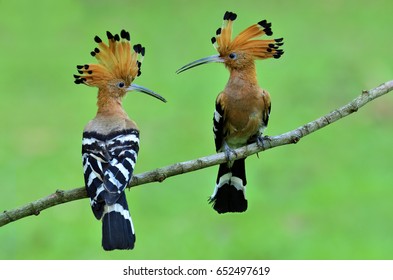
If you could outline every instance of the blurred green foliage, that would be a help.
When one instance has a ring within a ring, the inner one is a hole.
[[[74,84],[72,74],[76,73],[76,65],[95,61],[88,53],[95,47],[94,34],[105,38],[105,31],[119,32],[123,28],[130,30],[132,42],[146,45],[147,53],[138,83],[162,94],[169,102],[164,104],[138,93],[131,93],[124,101],[125,109],[141,128],[141,148],[136,169],[137,173],[214,153],[212,118],[215,97],[224,88],[229,73],[221,64],[205,65],[176,76],[175,70],[189,62],[215,53],[209,40],[219,26],[224,12],[230,10],[239,14],[234,26],[235,34],[252,24],[266,18],[273,23],[274,37],[285,37],[285,55],[279,60],[257,61],[258,78],[261,86],[270,91],[272,98],[272,112],[267,135],[276,135],[295,128],[348,102],[364,89],[369,89],[393,78],[392,0],[270,1],[251,0],[235,1],[136,1],[114,0],[110,1],[42,0],[38,1],[0,1],[1,70],[0,81],[0,176],[1,180],[0,211],[11,209],[50,194],[57,189],[71,189],[83,185],[81,158],[81,133],[84,126],[95,115],[96,89]],[[393,259],[393,165],[393,97],[391,93],[365,106],[357,113],[307,137],[298,144],[273,149],[247,159],[249,210],[243,214],[217,215],[207,203],[207,197],[212,193],[217,171],[216,167],[170,178],[163,182],[136,187],[127,193],[137,235],[136,249],[132,251],[104,252],[101,247],[101,223],[95,220],[86,199],[57,206],[44,211],[38,217],[28,217],[0,228],[0,259]]]

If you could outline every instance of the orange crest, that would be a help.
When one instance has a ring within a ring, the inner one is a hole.
[[[145,52],[145,48],[138,44],[134,45],[132,51],[131,49],[129,32],[122,30],[119,35],[117,34],[113,35],[107,30],[108,45],[103,42],[98,36],[95,36],[94,41],[99,45],[91,53],[97,60],[98,64],[93,64],[77,65],[77,70],[80,75],[74,75],[76,85],[77,84],[84,84],[91,86],[101,87],[106,85],[108,81],[116,79],[122,79],[128,87],[134,79],[141,74],[140,69]]]
[[[272,23],[268,23],[265,19],[247,28],[232,40],[232,26],[233,22],[238,16],[234,13],[226,11],[223,18],[224,21],[222,27],[216,30],[216,36],[211,39],[214,46],[223,58],[231,53],[238,51],[246,53],[250,55],[255,59],[279,58],[284,52],[284,51],[278,48],[283,45],[283,38],[267,40],[259,40],[255,38],[265,35],[270,36],[273,34],[271,27]]]

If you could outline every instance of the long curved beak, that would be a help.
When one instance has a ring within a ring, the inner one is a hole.
[[[211,56],[199,59],[190,63],[189,63],[186,65],[177,70],[176,73],[178,74],[182,72],[197,66],[208,63],[215,62],[224,62],[224,60],[218,55],[213,55]]]
[[[137,85],[135,84],[131,84],[127,89],[127,91],[133,91],[133,90],[141,92],[147,94],[160,100],[164,102],[167,102],[165,98],[164,98],[160,95],[142,86]]]

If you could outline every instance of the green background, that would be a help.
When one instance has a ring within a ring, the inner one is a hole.
[[[95,46],[93,38],[96,34],[105,39],[105,31],[119,32],[123,28],[130,31],[132,43],[142,43],[147,49],[141,76],[135,82],[162,94],[169,102],[165,104],[139,93],[130,93],[124,101],[124,108],[141,128],[141,144],[136,173],[142,172],[214,153],[212,122],[215,97],[224,87],[228,78],[228,71],[220,64],[207,65],[176,75],[175,70],[193,60],[216,53],[209,40],[221,25],[224,12],[230,10],[239,14],[234,26],[234,34],[265,18],[273,23],[274,38],[285,37],[285,55],[279,60],[257,61],[259,84],[270,92],[272,99],[272,112],[267,135],[277,135],[293,129],[347,103],[365,89],[369,89],[393,78],[392,0],[274,1],[182,1],[178,0],[158,1],[48,1],[0,1],[0,126],[0,211],[14,208],[53,193],[57,189],[72,189],[83,185],[81,157],[81,136],[84,125],[95,116],[96,89],[74,84],[72,75],[76,73],[75,65],[95,62],[89,53]],[[127,195],[137,235],[136,248],[132,251],[104,252],[101,247],[101,223],[93,217],[87,198],[47,209],[38,216],[28,217],[0,228],[0,259],[393,259],[393,148],[393,97],[391,93],[369,104],[358,112],[301,140],[297,145],[289,145],[270,150],[247,160],[249,210],[242,214],[219,215],[206,203],[215,183],[217,167],[169,178],[162,183],[154,183],[133,188]]]

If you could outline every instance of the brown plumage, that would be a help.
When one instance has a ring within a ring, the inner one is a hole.
[[[223,17],[224,21],[221,28],[217,29],[216,34],[211,40],[219,54],[200,59],[185,65],[176,72],[179,73],[199,65],[212,62],[222,62],[230,72],[230,77],[225,88],[218,96],[216,100],[216,108],[213,120],[216,151],[226,153],[228,158],[234,149],[251,142],[262,144],[262,134],[268,123],[271,106],[269,93],[258,86],[255,64],[256,59],[280,58],[284,52],[280,48],[283,44],[283,38],[263,40],[257,38],[264,35],[272,36],[271,24],[264,20],[247,28],[232,40],[232,28],[233,22],[237,17],[236,13],[226,12]],[[240,159],[220,165],[215,188],[213,193],[209,200],[218,213],[235,212],[244,212],[247,208],[247,201],[245,197],[246,180],[244,159]]]
[[[102,245],[105,250],[124,249],[134,249],[135,233],[124,191],[131,180],[139,149],[139,131],[135,122],[130,119],[122,106],[122,99],[127,92],[135,90],[148,94],[165,102],[164,98],[150,90],[140,86],[133,84],[134,79],[141,74],[140,69],[145,50],[140,44],[135,44],[131,50],[130,37],[128,31],[122,30],[119,35],[107,32],[108,44],[104,43],[97,35],[93,40],[99,45],[90,54],[98,60],[97,64],[77,65],[78,75],[74,75],[75,83],[98,87],[97,114],[84,128],[82,142],[82,154],[85,185],[90,201],[91,207],[96,218],[102,220]]]

